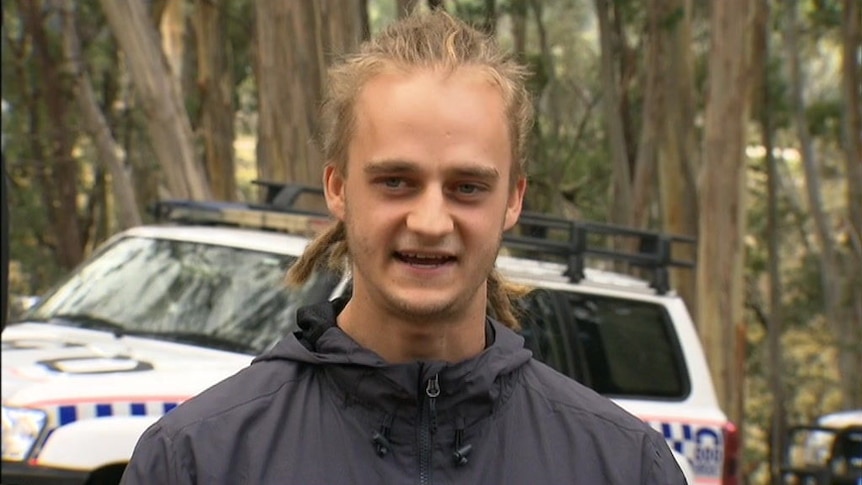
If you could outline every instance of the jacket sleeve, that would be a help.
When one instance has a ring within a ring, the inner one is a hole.
[[[187,464],[187,455],[186,450],[179,449],[158,422],[142,435],[138,442],[122,477],[120,485],[129,485],[159,484],[168,485],[192,485],[196,483],[196,479]]]
[[[684,475],[665,440],[656,436],[651,436],[651,439],[647,440],[644,447],[644,455],[649,454],[653,456],[649,457],[645,456],[645,463],[652,463],[649,472],[642,481],[643,485],[686,485],[687,481]],[[651,461],[647,461],[650,457]]]

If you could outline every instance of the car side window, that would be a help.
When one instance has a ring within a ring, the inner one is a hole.
[[[606,395],[644,398],[681,399],[687,396],[690,389],[681,348],[669,317],[662,306],[654,303],[573,292],[543,289],[532,292],[523,301],[524,314],[523,318],[525,339],[538,358],[559,371]]]
[[[584,373],[585,367],[581,361],[577,342],[573,341],[570,335],[572,329],[568,328],[561,317],[564,308],[560,306],[557,295],[551,290],[537,289],[528,294],[520,303],[522,312],[521,316],[522,328],[521,333],[524,337],[526,347],[533,351],[535,357],[558,371],[586,384]]]

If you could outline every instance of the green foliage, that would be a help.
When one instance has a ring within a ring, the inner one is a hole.
[[[840,28],[843,13],[840,0],[810,0],[805,6],[807,23],[817,30],[830,30]]]
[[[834,142],[840,142],[841,136],[842,110],[842,100],[836,96],[829,99],[818,99],[808,105],[806,111],[806,116],[809,133],[815,137],[824,137]]]
[[[474,25],[481,25],[487,14],[484,0],[459,0],[454,2],[452,13],[458,17]],[[510,12],[512,4],[524,4],[516,0],[512,1],[498,2],[497,9],[502,12]]]

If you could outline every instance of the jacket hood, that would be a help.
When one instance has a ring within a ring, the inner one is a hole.
[[[479,355],[461,362],[419,361],[401,364],[389,364],[375,353],[359,345],[336,325],[336,318],[347,302],[347,297],[302,308],[296,313],[300,330],[291,337],[284,339],[269,352],[258,357],[255,362],[279,360],[289,360],[320,367],[339,387],[350,398],[374,407],[384,407],[385,412],[394,414],[405,405],[414,412],[416,404],[423,399],[428,380],[437,375],[440,389],[438,410],[443,418],[449,409],[465,420],[470,415],[485,414],[503,397],[513,374],[532,358],[532,353],[526,348],[522,337],[493,319],[486,320],[490,342]]]

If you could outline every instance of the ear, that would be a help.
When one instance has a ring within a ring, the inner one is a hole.
[[[324,167],[323,184],[326,202],[329,210],[338,220],[343,221],[345,210],[344,177],[335,165],[329,163]]]
[[[511,229],[517,222],[522,209],[523,198],[526,190],[527,182],[525,177],[519,177],[515,185],[509,194],[504,224],[504,230]]]

